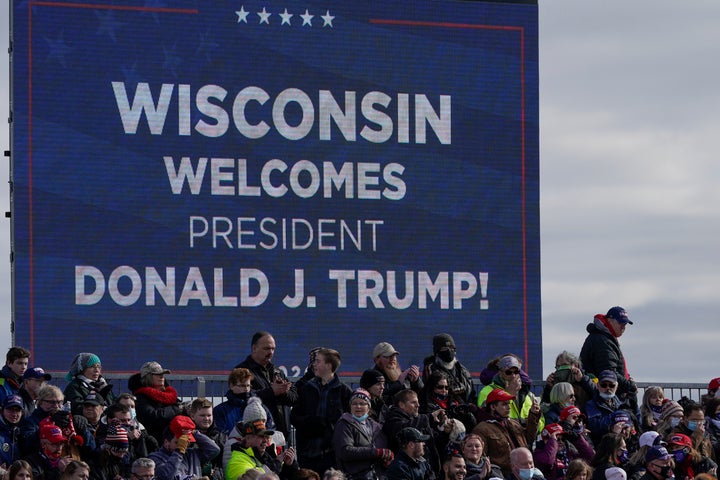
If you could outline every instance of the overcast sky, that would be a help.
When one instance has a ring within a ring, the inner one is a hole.
[[[720,3],[716,0],[601,0],[540,0],[540,141],[543,334],[544,374],[550,373],[557,353],[565,349],[579,353],[587,322],[613,305],[624,305],[634,323],[620,340],[632,375],[639,381],[665,381],[702,382],[719,375],[720,327],[718,321],[720,280],[717,236],[720,232],[720,167],[718,159],[720,132],[720,27]],[[0,217],[0,320],[0,349],[3,353],[10,344],[10,221]],[[8,125],[9,83],[6,57],[0,64],[0,146],[3,151],[10,149]],[[7,183],[9,162],[0,167],[0,213],[10,210]],[[0,52],[7,53],[9,28],[7,15],[0,11]]]

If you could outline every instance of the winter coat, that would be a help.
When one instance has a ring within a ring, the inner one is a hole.
[[[577,458],[581,458],[587,462],[591,461],[594,455],[593,449],[584,436],[575,434],[573,443],[562,437],[558,440],[548,436],[544,440],[538,441],[533,454],[535,466],[540,469],[547,480],[558,480],[564,478],[569,462]]]
[[[618,381],[617,395],[623,399],[626,393],[637,393],[637,388],[634,382],[630,379],[627,371],[624,357],[617,338],[602,322],[597,319],[592,323],[588,324],[586,328],[588,334],[581,349],[580,358],[583,367],[586,372],[598,377],[603,370],[611,370],[616,373]]]
[[[387,480],[432,480],[436,478],[435,474],[429,463],[422,458],[415,460],[408,456],[402,449],[396,456],[394,461],[389,465],[387,472]]]
[[[440,371],[446,374],[449,379],[449,393],[463,403],[468,403],[475,404],[477,396],[470,373],[456,358],[452,367],[448,370],[442,362],[433,355],[425,358],[423,364],[423,378],[426,382],[430,375],[436,371]]]
[[[598,445],[602,437],[609,432],[612,426],[612,421],[613,413],[618,410],[627,410],[636,425],[634,416],[627,404],[623,403],[616,395],[610,401],[606,401],[596,394],[596,396],[585,404],[585,412],[587,416],[587,426],[591,433],[591,437],[593,444]]]
[[[411,427],[415,428],[425,435],[429,435],[433,438],[425,444],[425,456],[433,471],[439,474],[440,470],[440,456],[439,451],[444,451],[449,440],[448,435],[443,431],[438,431],[437,426],[431,416],[424,414],[413,416],[396,406],[392,406],[389,410],[384,424],[382,428],[385,434],[391,449],[395,452],[400,452],[400,446],[397,439],[398,434],[404,427]]]
[[[138,421],[144,425],[150,435],[156,439],[159,445],[163,444],[162,434],[164,429],[168,426],[171,420],[180,413],[179,399],[176,391],[172,386],[166,385],[164,391],[151,387],[140,385],[140,374],[135,374],[128,380],[128,385],[133,393],[136,397],[136,413]]]
[[[291,421],[297,430],[297,450],[299,455],[315,458],[325,455],[332,451],[333,445],[333,432],[335,425],[342,415],[348,411],[352,390],[335,376],[331,381],[323,385],[320,378],[315,378],[304,385],[298,395],[298,400],[291,412]]]
[[[19,426],[7,423],[4,418],[0,415],[0,465],[5,465],[9,468],[13,461],[20,459],[20,430]]]
[[[517,447],[530,447],[536,437],[539,415],[530,413],[527,424],[523,427],[516,419],[500,419],[494,416],[485,409],[479,411],[478,423],[472,432],[482,437],[485,444],[485,450],[488,454],[491,462],[501,468],[503,474],[506,478],[511,474],[510,461],[510,451]]]
[[[83,401],[91,391],[102,397],[105,402],[108,406],[115,403],[116,398],[112,390],[113,385],[107,383],[105,379],[101,376],[97,382],[93,382],[81,376],[76,376],[66,387],[63,393],[66,401],[71,402],[71,413],[74,415],[83,415]]]
[[[242,421],[244,411],[249,398],[243,398],[232,392],[232,390],[228,390],[226,395],[227,400],[214,407],[213,412],[213,418],[216,426],[223,433],[228,434],[234,429],[238,422]],[[267,416],[266,427],[270,430],[275,430],[276,424],[268,407],[263,404],[263,407]],[[255,396],[255,393],[250,393],[250,396]]]
[[[264,367],[256,362],[249,355],[244,361],[235,366],[235,368],[245,368],[249,370],[253,373],[254,377],[252,381],[252,391],[259,396],[263,403],[270,411],[275,422],[277,429],[281,431],[287,436],[289,431],[289,425],[287,421],[289,414],[289,408],[293,406],[298,399],[298,392],[294,384],[286,394],[276,396],[273,391],[272,384],[277,376],[281,377],[283,380],[287,380],[286,375],[271,363]]]
[[[150,454],[148,457],[156,463],[155,472],[157,480],[184,480],[193,477],[198,477],[202,476],[202,468],[204,464],[211,460],[220,453],[220,449],[215,442],[205,435],[197,431],[193,433],[197,443],[190,445],[184,455],[176,451],[169,451],[164,448]]]
[[[370,418],[366,419],[365,422],[368,428],[366,429],[349,413],[344,413],[336,424],[333,437],[333,445],[337,460],[338,467],[349,475],[351,480],[372,480],[377,478],[377,473],[383,472],[382,464],[378,454],[378,449],[387,448],[387,441],[381,425]]]
[[[523,384],[515,399],[511,400],[510,407],[510,418],[517,420],[522,424],[525,424],[530,413],[535,397],[530,391],[530,384]],[[489,394],[495,389],[501,389],[505,390],[506,385],[502,378],[497,374],[492,383],[484,387],[480,392],[477,399],[477,404],[480,408],[485,406],[485,402]],[[545,425],[545,419],[541,413],[538,420],[538,428],[537,433],[541,432]]]

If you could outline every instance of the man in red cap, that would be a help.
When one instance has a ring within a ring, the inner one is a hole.
[[[196,430],[195,423],[188,417],[179,414],[173,418],[163,433],[163,447],[149,456],[156,464],[155,472],[157,480],[174,480],[192,477],[202,477],[202,466],[220,453],[220,449],[213,440]]]
[[[39,427],[40,449],[24,458],[31,465],[32,471],[32,477],[35,479],[58,479],[61,474],[59,467],[60,459],[67,440],[59,427],[49,422],[47,422]]]
[[[580,361],[586,372],[599,378],[603,371],[608,370],[615,372],[617,379],[617,397],[628,404],[634,416],[640,418],[639,408],[637,398],[637,387],[629,372],[618,340],[624,333],[628,325],[633,325],[625,309],[618,305],[609,309],[605,315],[599,314],[595,315],[592,323],[588,324],[586,328],[588,335],[585,340],[580,353]]]
[[[536,403],[529,411],[526,425],[523,427],[517,420],[509,418],[510,414],[511,402],[515,397],[502,389],[496,388],[488,394],[485,403],[485,407],[478,411],[478,423],[472,432],[482,437],[486,445],[486,450],[489,454],[491,463],[500,466],[506,479],[511,473],[510,450],[520,447],[526,447],[532,444],[537,434],[538,424],[541,415],[540,408]]]
[[[709,401],[717,397],[717,393],[720,388],[720,377],[710,379],[708,386],[708,393],[701,396],[701,402],[703,406],[706,406]]]

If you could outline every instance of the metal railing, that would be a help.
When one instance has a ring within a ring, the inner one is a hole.
[[[208,398],[215,404],[222,402],[228,389],[227,375],[178,375],[172,374],[167,376],[167,380],[176,389],[183,400],[189,400],[201,397]],[[663,388],[666,398],[678,401],[683,395],[700,403],[701,395],[707,392],[707,383],[646,382],[638,382],[638,399],[641,400],[644,389],[650,386],[659,386]],[[129,391],[127,387],[128,374],[111,374],[104,375],[109,383],[113,384],[113,391],[117,394]],[[67,383],[64,377],[66,372],[49,372],[53,377],[50,383],[64,389]],[[341,377],[342,380],[352,388],[358,387],[360,377]],[[539,396],[542,392],[545,380],[533,380],[533,392]],[[473,379],[478,392],[483,386],[477,379]],[[296,381],[297,377],[289,380]]]

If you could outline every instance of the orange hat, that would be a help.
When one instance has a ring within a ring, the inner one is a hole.
[[[196,426],[192,419],[186,416],[182,415],[177,415],[170,421],[169,428],[172,432],[176,439],[183,435],[187,435],[190,442],[196,442],[193,432],[196,428]]]

